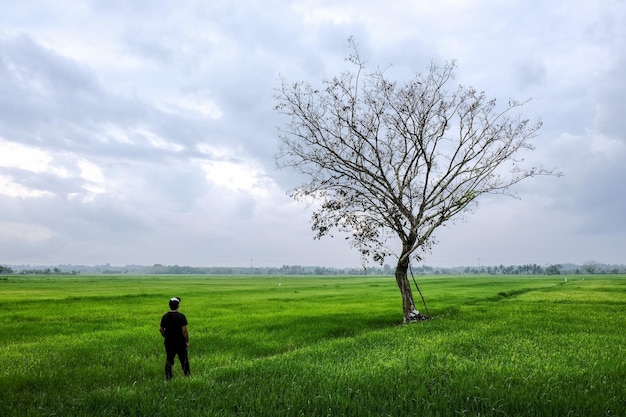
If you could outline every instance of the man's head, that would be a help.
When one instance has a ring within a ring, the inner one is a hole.
[[[176,310],[179,308],[180,300],[181,302],[180,298],[176,297],[169,299],[169,306],[171,310]]]

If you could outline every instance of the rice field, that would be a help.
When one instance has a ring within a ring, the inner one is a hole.
[[[0,277],[0,411],[11,416],[511,416],[626,416],[626,275],[552,277],[417,277],[434,320],[402,326],[400,295],[392,277],[94,276],[15,276]],[[167,300],[175,295],[182,299],[180,310],[189,319],[191,378],[184,378],[177,362],[172,382],[164,381],[165,354],[158,328],[161,315],[168,310]]]

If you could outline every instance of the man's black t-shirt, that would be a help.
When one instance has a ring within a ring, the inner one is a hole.
[[[177,311],[171,311],[163,315],[160,326],[165,329],[164,331],[165,343],[169,345],[184,345],[186,342],[182,331],[182,327],[188,325],[185,315]]]

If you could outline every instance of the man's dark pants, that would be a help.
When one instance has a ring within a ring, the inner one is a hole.
[[[177,344],[172,346],[165,344],[166,356],[166,360],[165,371],[166,379],[169,380],[172,378],[172,369],[174,364],[175,358],[178,355],[182,368],[183,372],[185,376],[190,376],[190,369],[187,350],[185,344],[181,345]]]

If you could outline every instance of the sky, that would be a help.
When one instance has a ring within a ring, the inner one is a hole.
[[[510,98],[529,101],[522,109],[524,116],[544,122],[525,161],[561,171],[564,177],[534,177],[512,188],[518,198],[485,195],[472,213],[436,232],[437,243],[421,262],[431,266],[454,266],[580,263],[626,263],[626,3],[620,0],[441,0],[437,1],[311,0],[295,1],[167,0],[25,0],[0,4],[0,264],[146,265],[235,266],[319,265],[331,267],[360,267],[360,256],[343,237],[314,240],[310,225],[311,207],[290,200],[289,189],[305,181],[294,172],[275,169],[279,127],[286,122],[275,110],[275,92],[281,76],[290,81],[306,81],[316,84],[347,69],[348,37],[354,37],[361,56],[374,68],[393,67],[400,78],[425,72],[432,62],[457,61],[455,83],[471,86],[504,103]]]

